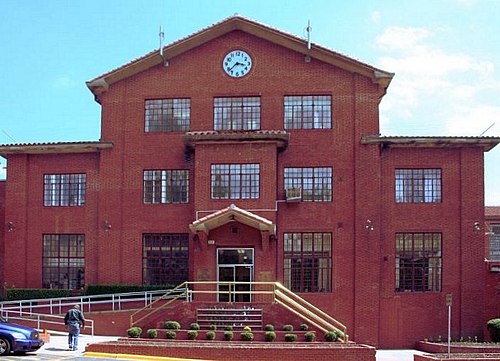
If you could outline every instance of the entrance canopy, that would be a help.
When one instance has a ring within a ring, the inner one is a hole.
[[[212,230],[230,222],[236,221],[262,231],[267,231],[271,235],[275,235],[276,231],[274,223],[267,219],[245,210],[237,207],[233,203],[229,207],[222,209],[197,220],[189,225],[190,228],[193,233],[202,232],[208,234]]]

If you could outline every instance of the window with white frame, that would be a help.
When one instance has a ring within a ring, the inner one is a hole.
[[[189,181],[189,170],[145,170],[143,175],[144,191],[144,204],[177,203],[188,203]]]
[[[294,292],[331,292],[332,250],[332,238],[331,233],[305,232],[300,233],[284,233],[284,285]]]
[[[85,284],[85,236],[82,234],[45,234],[43,237],[42,262],[42,282],[43,288],[66,289],[81,289]]]
[[[499,261],[500,261],[500,223],[496,224],[491,224],[490,226],[491,232],[489,232],[490,242],[490,247],[489,256],[490,260]]]
[[[260,130],[260,114],[261,108],[260,101],[260,97],[220,97],[214,99],[214,130]]]
[[[284,96],[284,125],[285,129],[330,129],[332,125],[331,100],[331,96],[323,95],[304,95],[300,96]]]
[[[165,132],[188,131],[190,126],[190,99],[186,98],[180,98],[178,99],[154,99],[145,101],[145,132]]]
[[[321,202],[332,201],[332,175],[333,171],[331,167],[289,167],[284,169],[284,182],[285,190],[300,189],[301,193],[302,201]]]
[[[396,272],[395,277],[396,283],[395,288],[397,292],[441,292],[442,257],[442,240],[441,233],[396,233],[396,239],[395,268]]]
[[[442,199],[442,188],[441,169],[395,169],[395,197],[397,203],[440,203]]]
[[[212,199],[258,199],[260,194],[260,164],[213,164],[211,167],[211,195]]]
[[[85,204],[86,184],[86,174],[44,174],[44,206],[50,207],[67,206],[82,206]]]

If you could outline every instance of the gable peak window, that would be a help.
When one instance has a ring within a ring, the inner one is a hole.
[[[295,96],[284,96],[284,129],[332,129],[332,124],[331,101],[331,96],[327,95],[299,95]]]
[[[260,114],[261,108],[260,101],[260,97],[220,97],[214,98],[214,130],[260,130]]]

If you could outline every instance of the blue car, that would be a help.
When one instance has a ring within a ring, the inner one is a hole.
[[[0,355],[7,355],[12,352],[19,353],[25,353],[31,351],[35,351],[39,349],[44,345],[44,341],[40,339],[38,331],[30,327],[9,323],[2,317],[0,315]]]

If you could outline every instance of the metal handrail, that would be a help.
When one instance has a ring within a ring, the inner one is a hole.
[[[57,325],[61,328],[64,323],[64,316],[50,315],[49,314],[33,313],[28,314],[27,312],[22,313],[18,311],[4,309],[0,311],[1,316],[8,322],[15,321],[20,321],[24,324],[30,325],[30,326],[39,330],[48,329],[50,325]],[[86,329],[90,329],[90,335],[94,337],[94,320],[90,319],[86,319],[83,327],[82,328],[82,333],[84,333]]]
[[[130,316],[130,323],[131,327],[140,323],[159,311],[164,309],[177,300],[182,299],[188,302],[192,301],[194,295],[199,294],[214,294],[218,296],[222,294],[227,294],[230,300],[235,300],[234,295],[240,294],[251,295],[272,295],[271,301],[281,305],[307,322],[313,325],[324,332],[337,331],[344,342],[348,342],[348,336],[346,332],[346,326],[293,292],[288,289],[278,282],[228,282],[206,281],[194,281],[192,282],[185,282],[165,294],[147,306],[137,311]],[[196,290],[194,287],[199,285],[214,286],[213,289]],[[248,290],[240,291],[236,289],[236,285],[246,285],[250,286]],[[254,286],[260,286],[266,286],[266,290],[256,290]],[[220,290],[220,286],[228,286],[228,290]],[[160,304],[160,301],[167,301]],[[267,289],[269,286],[271,290]]]
[[[94,307],[98,305],[109,305],[106,309],[111,311],[122,310],[128,304],[132,303],[143,302],[145,307],[152,302],[166,293],[169,290],[153,290],[155,291],[133,292],[114,294],[107,294],[80,296],[67,297],[44,299],[36,299],[9,301],[4,301],[0,302],[0,311],[7,310],[12,310],[30,314],[35,313],[41,309],[46,310],[48,314],[62,314],[69,307],[75,304],[79,304],[83,312],[91,312]]]

